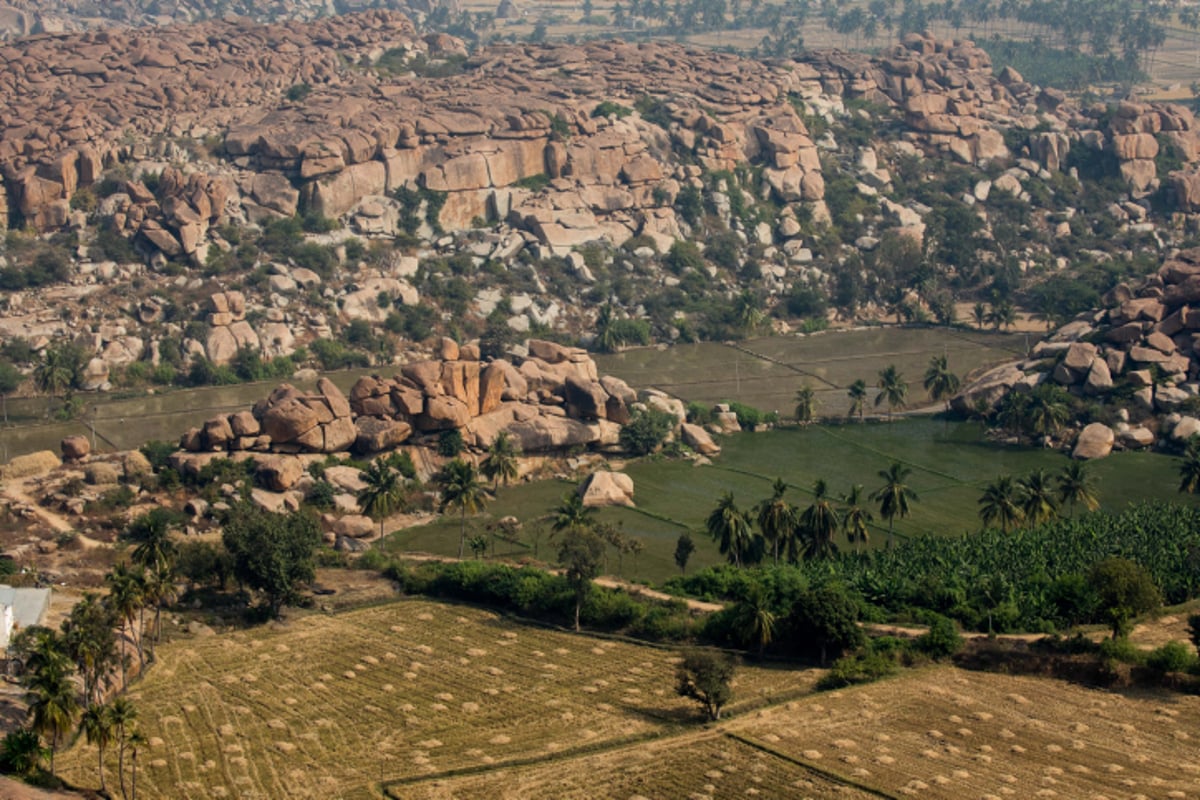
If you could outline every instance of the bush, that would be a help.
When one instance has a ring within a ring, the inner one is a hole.
[[[1197,662],[1196,656],[1187,645],[1178,641],[1171,641],[1157,648],[1150,653],[1146,660],[1149,667],[1161,673],[1185,673],[1193,669]]]
[[[865,652],[846,656],[835,661],[829,672],[818,681],[817,688],[823,690],[838,689],[853,685],[873,682],[897,673],[899,667],[895,654],[889,651],[878,652],[872,649]]]
[[[462,451],[464,447],[464,441],[461,432],[457,429],[451,429],[441,432],[438,438],[437,452],[442,456],[449,458],[457,457]]]
[[[933,613],[928,632],[917,638],[915,642],[916,648],[921,652],[935,659],[947,658],[961,651],[964,645],[964,641],[953,620]]]
[[[676,419],[669,413],[655,409],[647,409],[643,411],[636,411],[628,424],[621,428],[619,435],[619,441],[623,449],[635,456],[641,456],[652,452],[659,447],[675,426]]]

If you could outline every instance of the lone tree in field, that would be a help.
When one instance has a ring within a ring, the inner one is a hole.
[[[865,404],[867,393],[867,385],[864,379],[856,379],[849,387],[847,392],[850,402],[850,406],[848,410],[847,416],[858,416],[860,422],[863,422]]]
[[[889,468],[878,473],[886,484],[870,495],[870,499],[880,503],[880,515],[888,521],[888,547],[892,547],[894,534],[894,519],[898,516],[904,519],[909,513],[909,501],[915,501],[919,499],[916,493],[904,483],[912,470],[899,462],[894,462]]]
[[[796,391],[795,400],[795,416],[798,423],[807,423],[813,421],[815,409],[818,404],[815,396],[815,392],[811,386],[805,385]]]
[[[275,514],[244,503],[234,510],[224,528],[223,543],[233,559],[233,573],[240,583],[260,593],[272,618],[277,618],[283,606],[295,604],[301,599],[300,586],[315,579],[314,549],[322,542],[316,520],[308,513]]]
[[[949,399],[958,391],[960,384],[960,378],[948,369],[948,356],[944,354],[939,356],[933,356],[925,373],[923,385],[926,390],[934,401],[946,400],[946,410],[949,411]]]
[[[378,521],[380,537],[384,536],[384,526],[386,518],[404,509],[405,505],[405,482],[403,476],[385,459],[376,459],[361,473],[364,486],[358,493],[357,500],[365,514],[369,517]]]
[[[466,542],[466,517],[468,513],[475,514],[486,507],[488,498],[486,489],[479,479],[479,475],[474,465],[456,457],[444,467],[441,475],[442,491],[441,508],[443,512],[452,509],[459,509],[461,519],[458,559],[463,559]]]
[[[879,392],[875,399],[876,408],[886,401],[888,412],[888,420],[891,421],[894,408],[903,408],[906,402],[908,385],[894,365],[888,365],[879,374],[877,385]]]
[[[511,481],[516,479],[519,473],[518,462],[520,451],[507,430],[500,432],[493,441],[481,466],[481,470],[484,476],[493,482],[493,489],[497,489],[502,482],[506,488]]]
[[[676,694],[698,701],[710,722],[719,720],[722,708],[728,703],[732,696],[731,684],[736,671],[736,661],[724,654],[699,649],[686,652],[676,674]]]
[[[581,608],[592,586],[592,581],[599,573],[605,557],[605,543],[591,528],[575,527],[566,531],[559,548],[558,559],[565,569],[564,575],[573,593],[575,602],[574,615],[574,629],[580,631],[580,616]]]
[[[691,556],[695,549],[695,544],[690,533],[686,531],[679,536],[674,553],[674,558],[675,564],[681,569],[681,575],[685,575],[687,566]]]
[[[1128,635],[1131,630],[1133,617],[1158,609],[1162,603],[1162,596],[1148,571],[1134,561],[1118,557],[1109,557],[1097,563],[1088,573],[1088,582],[1099,601],[1099,608],[1111,622],[1114,640]]]

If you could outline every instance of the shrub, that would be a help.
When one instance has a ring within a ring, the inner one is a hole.
[[[916,648],[921,652],[935,659],[947,658],[959,652],[965,644],[953,620],[941,615],[933,614],[928,632],[917,638],[915,642]]]
[[[1197,659],[1188,646],[1178,641],[1171,641],[1153,650],[1147,658],[1147,666],[1161,673],[1184,673],[1189,671],[1196,665]]]
[[[893,652],[869,650],[866,652],[849,655],[835,661],[828,673],[820,679],[816,685],[818,689],[827,690],[842,688],[853,685],[873,682],[897,673],[898,663]]]
[[[461,432],[457,429],[444,430],[439,436],[437,448],[438,454],[448,458],[453,458],[459,455],[462,451],[464,447],[464,441]]]
[[[636,456],[646,455],[658,448],[673,429],[676,421],[672,415],[656,409],[635,412],[630,422],[620,430],[619,439],[622,448]]]

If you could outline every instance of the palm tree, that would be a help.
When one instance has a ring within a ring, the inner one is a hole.
[[[717,505],[706,519],[706,529],[712,539],[718,543],[720,553],[736,566],[742,566],[743,556],[749,552],[753,539],[753,532],[746,514],[737,508],[732,492],[723,493]]]
[[[494,489],[498,487],[501,482],[507,487],[510,481],[516,479],[519,473],[518,464],[519,449],[514,442],[508,431],[504,430],[499,433],[493,441],[481,466],[483,475],[494,482]]]
[[[751,289],[745,289],[734,299],[734,312],[737,323],[741,330],[746,333],[752,333],[761,325],[764,319],[761,300]]]
[[[593,342],[596,348],[601,352],[609,353],[614,352],[622,343],[615,324],[616,319],[612,303],[604,303],[598,310],[596,325],[596,333]]]
[[[756,520],[760,531],[771,550],[773,561],[778,565],[780,545],[791,533],[796,525],[796,509],[782,498],[788,487],[781,477],[774,481],[772,497],[760,502],[755,509]]]
[[[816,399],[814,390],[809,385],[804,385],[796,392],[795,399],[796,404],[795,409],[795,415],[797,422],[805,423],[812,421],[815,409],[818,404]]]
[[[842,526],[849,542],[855,546],[856,551],[861,550],[861,546],[867,543],[869,539],[868,523],[874,518],[871,512],[862,505],[864,486],[855,484],[842,500],[846,507],[842,514]]]
[[[459,458],[455,458],[444,467],[442,475],[442,499],[441,508],[443,512],[449,509],[458,509],[461,514],[461,525],[458,558],[463,557],[466,540],[466,517],[468,513],[474,514],[486,507],[488,497],[486,489],[479,479],[478,472],[474,465]]]
[[[980,506],[979,516],[986,527],[998,521],[1003,532],[1007,533],[1012,525],[1021,523],[1025,517],[1022,500],[1021,486],[1008,475],[1003,475],[986,487],[978,502]]]
[[[552,530],[555,534],[578,530],[591,529],[595,524],[596,508],[585,506],[581,495],[575,491],[571,491],[564,494],[559,504],[552,512],[553,519]]]
[[[174,562],[176,547],[171,537],[171,529],[176,522],[176,516],[168,509],[160,507],[138,517],[130,523],[126,531],[127,538],[137,543],[131,555],[134,563],[147,569],[161,569]]]
[[[148,744],[148,740],[137,727],[127,736],[127,746],[130,752],[131,758],[131,800],[136,800],[137,794],[136,786],[137,768],[137,758],[138,752]]]
[[[1179,469],[1181,480],[1179,491],[1190,494],[1196,494],[1200,489],[1200,437],[1194,436],[1188,440]]]
[[[989,317],[986,308],[982,302],[976,302],[972,309],[972,316],[977,328],[981,329]]]
[[[94,745],[98,748],[98,769],[101,794],[107,794],[104,764],[104,756],[105,748],[111,743],[113,736],[113,722],[110,705],[102,704],[94,704],[84,712],[81,722],[88,743]]]
[[[34,369],[33,376],[34,382],[39,391],[49,395],[59,395],[70,389],[75,380],[79,364],[77,355],[69,345],[60,345],[46,349],[41,360]]]
[[[870,495],[869,499],[880,503],[880,515],[888,521],[888,547],[892,547],[894,532],[894,520],[897,516],[904,518],[909,514],[909,502],[919,500],[917,494],[904,483],[912,470],[899,462],[894,462],[889,468],[878,472],[878,476],[884,480],[884,485]]]
[[[944,354],[940,356],[933,356],[925,373],[923,384],[933,400],[938,401],[945,399],[947,412],[949,409],[949,399],[958,391],[960,384],[960,378],[948,369],[948,356]]]
[[[384,459],[376,459],[360,474],[365,485],[357,494],[357,500],[366,515],[379,521],[381,540],[384,535],[385,520],[390,516],[406,508],[404,477]]]
[[[877,407],[886,401],[888,408],[888,418],[890,423],[894,407],[904,407],[907,394],[907,385],[904,381],[902,376],[894,365],[888,365],[879,374],[877,385],[879,392],[875,399],[875,406]]]
[[[1025,409],[1025,418],[1036,436],[1054,436],[1066,423],[1070,414],[1068,403],[1069,397],[1058,387],[1046,385],[1032,393]]]
[[[128,738],[126,734],[127,730],[135,724],[138,715],[136,707],[123,695],[119,695],[109,703],[109,711],[112,721],[112,725],[116,732],[116,739],[118,746],[118,771],[120,788],[123,796],[125,795],[125,784],[124,759]]]
[[[777,620],[766,592],[757,584],[739,610],[742,623],[739,627],[749,635],[751,642],[757,647],[758,657],[762,657],[766,646],[770,644],[774,636]]]
[[[126,664],[127,664],[126,647],[128,636],[128,628],[131,627],[143,602],[141,583],[136,573],[130,570],[127,564],[119,563],[104,578],[109,587],[108,602],[121,621],[122,640],[121,645],[122,677],[122,688],[127,685]],[[141,647],[139,635],[138,640],[139,652]]]
[[[867,385],[864,379],[858,379],[851,384],[848,389],[848,396],[850,400],[850,407],[846,416],[853,416],[857,414],[861,423],[863,421],[865,402],[867,395]]]
[[[179,596],[175,581],[176,577],[173,567],[165,566],[161,568],[151,570],[145,573],[143,584],[144,600],[155,608],[152,642],[157,643],[160,637],[161,629],[161,612],[163,607],[174,601]]]
[[[1071,461],[1058,476],[1059,491],[1058,496],[1060,504],[1070,503],[1073,516],[1077,504],[1082,504],[1088,511],[1095,511],[1099,506],[1099,501],[1095,493],[1093,476],[1083,461]]]
[[[79,707],[74,687],[66,674],[54,674],[40,677],[27,696],[32,728],[50,741],[51,755],[50,759],[51,775],[55,775],[55,757],[61,738],[72,730]]]
[[[1037,469],[1020,482],[1020,491],[1022,502],[1022,508],[1026,521],[1031,525],[1037,525],[1050,520],[1057,516],[1057,505],[1049,473],[1043,469]]]
[[[841,516],[832,503],[826,482],[819,478],[814,485],[814,499],[812,505],[805,509],[800,518],[800,526],[804,533],[805,549],[805,556],[810,558],[823,557],[831,557],[836,554],[837,548],[834,537],[841,525]]]

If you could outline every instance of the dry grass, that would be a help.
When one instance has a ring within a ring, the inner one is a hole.
[[[673,692],[673,652],[516,625],[484,610],[413,600],[328,616],[306,615],[287,624],[163,645],[159,662],[132,694],[151,745],[139,760],[139,789],[148,797],[196,798],[223,797],[298,798],[371,797],[380,782],[492,765],[516,759],[559,758],[578,748],[612,746],[670,731],[695,712]],[[812,685],[812,673],[747,668],[739,674],[735,710],[797,694]],[[75,786],[96,787],[95,751],[82,743],[59,757],[59,771]]]
[[[731,722],[730,729],[783,754],[823,768],[889,794],[934,798],[1105,798],[1130,797],[1176,798],[1195,797],[1200,790],[1200,698],[1166,693],[1121,694],[1089,689],[1054,680],[968,672],[946,667],[919,671],[885,682],[796,701]]]

